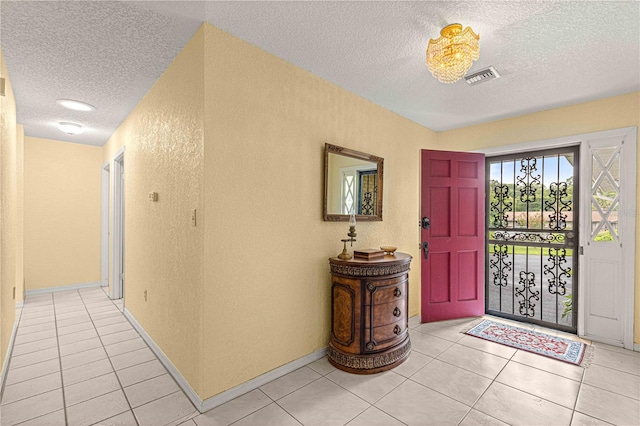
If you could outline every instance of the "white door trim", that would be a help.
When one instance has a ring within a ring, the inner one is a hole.
[[[628,153],[622,157],[624,165],[621,180],[633,183],[626,185],[624,190],[632,204],[621,213],[621,218],[624,222],[626,239],[622,244],[629,249],[624,251],[624,292],[625,296],[624,317],[624,347],[633,350],[634,316],[635,258],[635,249],[636,195],[635,191],[637,154],[637,126],[623,128],[537,141],[526,142],[471,151],[472,152],[484,153],[488,157],[516,153],[579,145],[581,149],[581,166],[580,175],[584,175],[585,162],[583,157],[587,147],[583,145],[590,139],[595,139],[622,136],[631,143]],[[578,336],[584,336],[585,330],[584,305],[584,297],[579,297],[578,304]],[[579,274],[578,283],[579,294],[584,294],[585,282],[584,274]],[[584,191],[580,190],[580,203],[584,212],[584,206],[590,206],[589,200],[584,198]],[[580,257],[580,267],[583,261]]]
[[[100,280],[101,286],[109,286],[109,206],[110,184],[110,161],[106,161],[103,165],[101,171],[101,276]]]
[[[123,282],[120,277],[124,274],[124,264],[122,260],[124,251],[124,190],[121,175],[124,171],[124,146],[115,155],[113,159],[113,216],[112,249],[113,255],[112,259],[113,265],[113,273],[112,278],[113,284],[111,294],[111,299],[119,299],[123,298]]]

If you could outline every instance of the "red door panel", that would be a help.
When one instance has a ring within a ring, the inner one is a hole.
[[[428,243],[428,257],[422,251],[421,276],[421,317],[423,322],[427,322],[483,315],[485,311],[484,302],[484,243],[485,161],[484,154],[423,150],[422,155],[421,216],[430,218],[430,227],[421,231],[422,242]]]

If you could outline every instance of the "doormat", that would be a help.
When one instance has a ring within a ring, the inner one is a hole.
[[[496,322],[489,320],[483,320],[481,323],[475,326],[465,333],[466,334],[515,348],[542,355],[559,360],[577,365],[580,365],[585,353],[586,345],[583,343],[522,328],[503,323]]]

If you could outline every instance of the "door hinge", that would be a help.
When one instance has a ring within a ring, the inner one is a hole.
[[[584,255],[584,248],[585,247],[581,246],[579,248],[579,255]]]

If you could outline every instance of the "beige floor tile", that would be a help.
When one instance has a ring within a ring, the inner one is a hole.
[[[132,411],[128,410],[123,413],[111,418],[104,420],[100,421],[98,426],[137,426],[136,420],[134,415]]]
[[[347,424],[347,426],[402,426],[405,424],[392,417],[386,413],[372,406],[359,415],[354,419]]]
[[[114,344],[120,342],[133,339],[140,337],[140,335],[134,330],[128,330],[103,336],[101,336],[101,340],[105,346]]]
[[[94,325],[89,321],[85,322],[62,327],[58,325],[58,336],[62,336],[79,332],[89,330],[94,330]]]
[[[125,387],[168,373],[162,364],[156,359],[130,367],[118,370],[116,373],[120,379],[121,385]]]
[[[575,410],[588,415],[614,424],[625,425],[636,425],[640,424],[640,403],[635,399],[630,398],[585,384],[581,386]]]
[[[94,329],[88,329],[86,330],[59,336],[58,339],[60,347],[61,346],[67,345],[89,339],[96,338],[99,336]]]
[[[83,315],[71,318],[64,319],[60,319],[56,320],[56,325],[58,328],[87,322],[91,322],[91,318],[86,314],[84,315]]]
[[[121,317],[122,313],[116,309],[117,310],[111,310],[92,314],[91,317],[92,321],[99,320],[111,317]]]
[[[463,369],[459,367],[445,363],[436,359],[425,366],[411,377],[412,380],[452,398],[468,406],[472,406],[487,388],[491,384],[491,380],[487,378]]]
[[[621,353],[630,356],[632,356],[640,358],[640,352],[634,351],[620,347],[618,347],[598,342],[592,342],[592,346],[594,346],[597,350],[602,349]]]
[[[438,337],[449,341],[458,342],[461,338],[465,336],[464,333],[476,319],[471,320],[467,320],[460,322],[441,322],[425,323],[415,328],[416,331]]]
[[[46,330],[27,334],[21,334],[16,336],[14,343],[16,345],[38,341],[48,338],[54,338],[57,336],[55,328]]]
[[[439,425],[458,424],[464,417],[470,409],[470,407],[412,381],[408,380],[390,393],[377,403],[376,407],[391,416],[408,425]]]
[[[91,349],[101,348],[102,344],[98,336],[93,338],[60,346],[60,355],[64,357],[65,356],[87,351]]]
[[[105,346],[105,349],[110,357],[134,351],[143,348],[147,348],[146,344],[142,338],[136,338],[134,339],[128,340],[110,345]]]
[[[317,425],[327,425],[344,424],[355,418],[371,405],[341,387],[325,378],[321,378],[279,400],[278,404],[302,424]]]
[[[49,413],[63,409],[62,389],[55,390],[24,399],[2,406],[2,425],[11,425],[37,418]]]
[[[58,343],[57,338],[49,338],[34,342],[27,343],[20,345],[15,345],[12,352],[12,356],[17,356],[31,353],[40,351],[51,348],[57,348]]]
[[[640,376],[638,376],[603,366],[592,364],[589,368],[585,369],[585,373],[583,383],[587,384],[632,398],[636,399],[640,399]]]
[[[121,389],[115,373],[110,373],[96,377],[71,385],[65,385],[64,389],[65,399],[66,406],[71,406],[117,390]]]
[[[453,345],[453,342],[427,334],[421,333],[417,331],[411,331],[410,336],[412,348],[412,352],[415,351],[434,358],[436,357]]]
[[[170,424],[182,419],[186,420],[196,412],[196,410],[186,396],[180,391],[177,392],[133,409],[140,426],[156,426]]]
[[[172,377],[167,374],[166,374],[123,388],[132,408],[138,407],[147,403],[168,395],[180,390]]]
[[[62,388],[61,376],[59,372],[50,374],[15,384],[5,386],[2,398],[2,405],[4,405],[20,400],[34,396],[57,389]]]
[[[143,348],[134,351],[123,354],[110,357],[113,367],[117,370],[123,369],[129,367],[143,363],[149,361],[156,359],[155,356],[151,350],[147,348]]]
[[[88,315],[86,311],[87,310],[81,309],[83,310],[74,310],[69,312],[63,313],[56,313],[56,320],[59,321],[70,319],[76,319],[74,318],[84,317]]]
[[[57,359],[59,355],[57,347],[53,347],[48,349],[44,349],[40,351],[28,353],[29,354],[15,356],[15,355],[11,357],[11,368],[18,368],[39,363],[45,361],[53,359]]]
[[[64,410],[59,410],[27,421],[19,424],[19,426],[44,426],[65,425],[65,415]]]
[[[455,344],[436,358],[440,360],[467,370],[491,379],[495,378],[502,369],[507,364],[508,360],[504,358],[458,344]]]
[[[593,362],[595,364],[625,372],[637,375],[640,375],[640,357],[616,351],[612,351],[601,348],[596,348],[594,353]]]
[[[578,394],[580,383],[545,371],[514,362],[510,362],[503,370],[496,379],[496,381],[539,397],[563,406],[573,410]]]
[[[16,334],[18,336],[44,331],[51,330],[55,330],[55,322],[46,322],[48,323],[43,323],[30,326],[24,326],[20,325]]]
[[[103,420],[116,416],[129,410],[129,406],[121,389],[86,401],[85,401],[67,408],[67,416],[68,426],[92,425]]]
[[[603,420],[588,416],[579,412],[575,411],[572,419],[571,426],[597,426],[610,425],[610,423],[602,421]]]
[[[511,360],[512,361],[520,363],[556,374],[568,378],[572,380],[581,381],[584,372],[584,368],[579,366],[564,362],[540,355],[520,350],[518,350]]]
[[[258,425],[263,426],[298,426],[301,424],[279,406],[277,404],[273,403],[245,417],[232,425],[237,426],[254,426]]]
[[[71,385],[77,383],[96,377],[113,372],[113,369],[108,359],[106,358],[92,362],[76,367],[64,370],[62,373],[65,386]]]
[[[398,366],[393,369],[393,373],[394,372],[405,377],[410,377],[423,367],[433,360],[434,358],[428,356],[416,351],[411,351],[408,359]]]
[[[514,426],[521,425],[570,425],[572,414],[572,410],[502,384],[494,382],[474,406],[475,409]]]
[[[19,324],[21,326],[30,326],[42,324],[46,324],[53,323],[54,321],[54,317],[53,315],[49,315],[47,316],[28,319],[26,318],[21,318]]]
[[[96,319],[93,321],[96,327],[103,327],[109,325],[120,323],[128,323],[128,320],[122,315],[116,315],[98,319]]]
[[[472,336],[466,335],[457,342],[460,344],[466,346],[492,354],[498,356],[509,359],[516,353],[517,349],[511,347],[486,340]]]
[[[128,322],[121,322],[100,327],[96,328],[100,336],[105,336],[111,334],[120,332],[125,331],[133,330],[132,325]]]
[[[321,375],[326,375],[332,372],[336,369],[333,365],[331,365],[326,356],[322,358],[307,365],[307,366],[315,371]]]
[[[35,364],[17,368],[9,368],[5,382],[5,386],[11,385],[47,375],[60,371],[60,364],[58,359],[53,359]]]
[[[107,358],[107,354],[101,346],[97,348],[91,349],[83,352],[69,355],[61,357],[62,369],[65,370],[76,367],[96,361]]]
[[[211,426],[228,425],[249,415],[274,402],[261,391],[256,389],[204,413],[197,416],[193,419],[198,426]]]
[[[23,309],[21,317],[26,320],[31,319],[43,317],[52,317],[55,313],[53,307],[41,307],[34,310],[27,308]]]
[[[472,409],[467,415],[464,419],[458,426],[509,426],[508,424],[501,421],[484,413]]]
[[[265,394],[275,401],[294,391],[299,389],[315,380],[319,379],[322,376],[309,367],[303,367],[264,385],[260,388]]]
[[[406,380],[406,378],[392,371],[375,374],[354,374],[345,372],[341,370],[337,370],[325,377],[373,405],[377,400],[379,400],[401,384]]]

